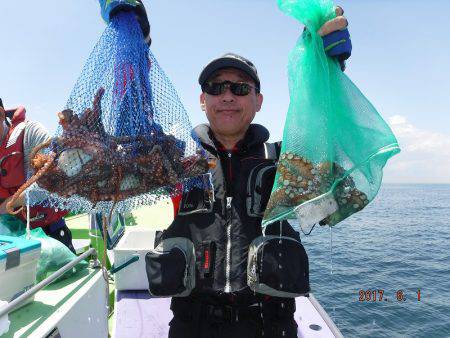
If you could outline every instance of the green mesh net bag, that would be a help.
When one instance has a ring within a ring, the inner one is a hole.
[[[25,233],[26,227],[25,223],[18,218],[12,215],[6,214],[0,214],[0,235],[13,236],[20,236],[24,234]]]
[[[30,230],[30,237],[26,234],[20,235],[25,239],[33,239],[41,242],[41,252],[37,266],[36,279],[39,282],[47,278],[64,266],[75,260],[78,257],[68,249],[64,244],[57,240],[46,235],[42,228],[38,228]],[[82,270],[88,267],[88,262],[82,261],[65,273],[57,280],[61,280],[72,276]]]
[[[26,224],[22,221],[13,215],[1,214],[0,217],[0,235],[19,237],[26,239],[33,239],[41,242],[40,254],[37,267],[37,283],[45,279],[64,266],[77,258],[77,256],[73,253],[62,243],[57,240],[46,235],[42,228],[31,229],[29,236],[26,232]],[[75,267],[68,271],[59,278],[59,280],[69,277],[86,268],[89,264],[85,261],[80,261]]]
[[[289,56],[288,70],[290,97],[290,103],[285,124],[281,151],[274,185],[263,220],[263,226],[281,219],[298,219],[300,226],[305,229],[317,223],[334,225],[365,207],[376,195],[382,182],[382,170],[388,159],[400,151],[397,141],[389,127],[376,110],[355,85],[341,70],[338,61],[325,55],[322,38],[315,32],[327,21],[335,17],[334,6],[331,0],[279,0],[278,5],[283,12],[299,20],[306,28]]]

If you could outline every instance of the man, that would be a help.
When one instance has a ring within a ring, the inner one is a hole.
[[[180,203],[179,212],[170,226],[162,235],[162,241],[177,238],[188,238],[194,244],[196,261],[195,287],[187,297],[173,297],[171,305],[174,317],[170,323],[169,337],[175,338],[182,337],[297,337],[297,325],[294,319],[295,303],[293,298],[272,297],[252,292],[247,285],[247,259],[250,243],[261,234],[261,220],[273,183],[274,173],[261,182],[261,187],[253,188],[251,181],[254,175],[264,175],[277,159],[267,155],[269,132],[262,126],[251,123],[263,102],[263,96],[260,92],[260,82],[256,68],[250,61],[236,54],[227,54],[210,62],[203,70],[199,78],[202,91],[200,98],[201,109],[205,112],[210,125],[198,125],[194,130],[210,160],[217,164],[211,169],[215,200],[210,206],[202,200],[204,194],[193,191],[185,193]],[[319,30],[319,34],[326,35],[324,42],[338,47],[329,54],[337,57],[343,69],[345,59],[349,57],[351,48],[349,38],[342,46],[338,42],[346,39],[330,39],[330,34],[341,35],[347,24],[342,8],[336,8],[337,18],[328,22]],[[299,240],[299,236],[285,220],[268,228],[266,234],[278,234],[280,226],[284,235]],[[260,196],[254,199],[253,195],[257,189]],[[279,155],[279,143],[276,150]]]
[[[0,98],[0,204],[0,214],[7,214],[6,205],[12,196],[25,181],[27,177],[31,172],[29,156],[33,148],[49,139],[50,137],[47,131],[40,123],[26,120],[26,112],[24,107],[20,107],[13,109],[5,110]],[[73,246],[71,233],[62,217],[68,213],[65,211],[56,211],[52,208],[47,208],[39,206],[30,207],[30,224],[31,228],[41,227],[47,235],[65,244],[75,254],[75,250]],[[25,194],[21,195],[15,208],[23,207],[25,204]],[[26,221],[26,208],[23,208],[23,212],[17,216],[24,221]]]

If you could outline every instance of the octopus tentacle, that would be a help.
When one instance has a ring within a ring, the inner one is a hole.
[[[11,198],[6,205],[6,209],[10,214],[14,215],[19,213],[22,209],[23,208],[19,208],[19,209],[15,211],[13,205],[17,200],[21,194],[41,177],[54,165],[54,160],[56,156],[56,154],[55,153],[51,153],[48,159],[42,168],[41,168],[24,184],[19,188]]]

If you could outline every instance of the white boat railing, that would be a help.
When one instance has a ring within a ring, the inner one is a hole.
[[[36,293],[56,280],[62,275],[71,269],[80,262],[85,259],[91,255],[96,255],[96,249],[92,248],[87,251],[69,263],[65,265],[50,276],[43,280],[21,295],[13,300],[4,307],[0,309],[0,318],[5,315],[8,314],[15,309],[29,298],[36,294]]]
[[[333,321],[314,296],[310,293],[308,298],[310,302],[314,307],[325,322],[330,330],[333,334],[335,338],[344,338],[344,337]]]

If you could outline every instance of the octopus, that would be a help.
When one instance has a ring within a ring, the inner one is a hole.
[[[289,208],[293,208],[326,193],[331,190],[335,181],[341,179],[333,190],[334,196],[339,209],[319,222],[322,226],[326,224],[332,225],[336,224],[354,213],[364,208],[369,202],[367,195],[361,191],[357,189],[353,180],[349,175],[341,180],[346,170],[336,163],[330,161],[318,163],[314,163],[303,157],[291,152],[286,152],[281,154],[279,158],[275,185],[275,189],[273,190],[267,206],[265,218],[273,217]]]
[[[200,149],[193,155],[183,158],[184,150],[180,146],[180,141],[173,136],[164,134],[159,127],[147,135],[131,136],[113,136],[106,133],[101,118],[101,99],[105,91],[101,87],[95,95],[92,108],[88,108],[79,116],[69,109],[57,113],[62,130],[61,134],[35,147],[30,155],[30,164],[34,171],[33,176],[19,188],[7,205],[7,210],[11,213],[18,213],[12,207],[19,195],[35,182],[42,188],[66,198],[76,195],[84,197],[95,204],[100,201],[118,201],[163,187],[173,186],[182,179],[201,175],[208,172],[210,166]]]

